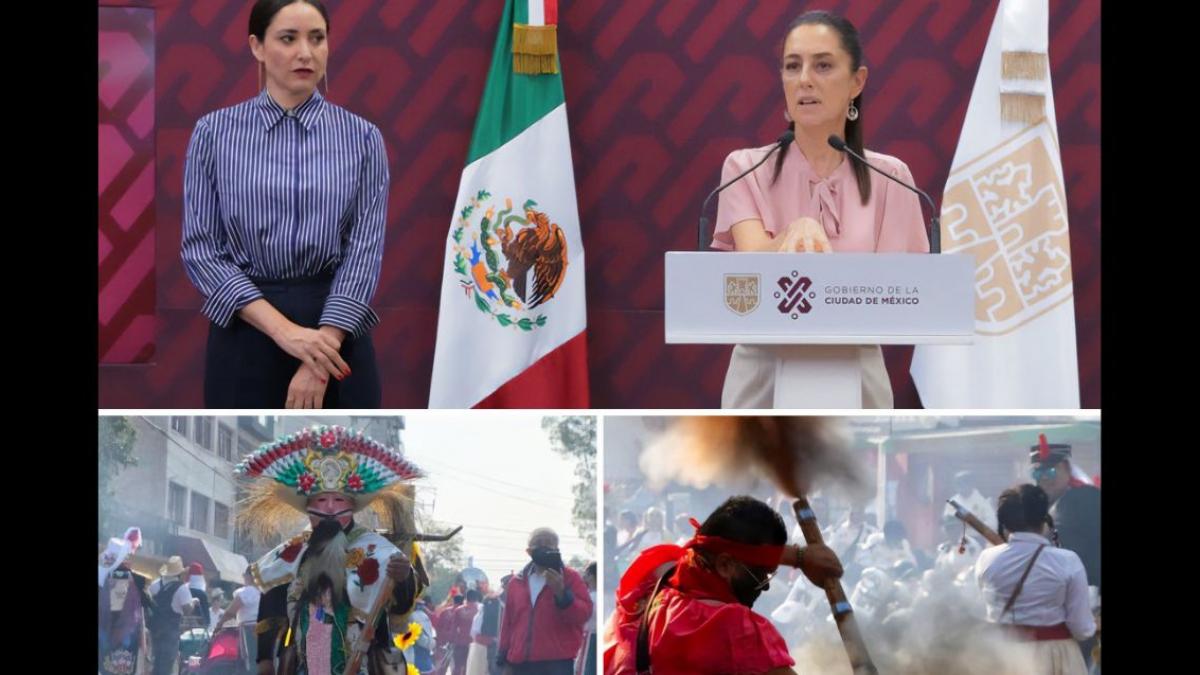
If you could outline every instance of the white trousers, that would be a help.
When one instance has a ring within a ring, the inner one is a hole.
[[[805,349],[804,345],[746,345],[738,344],[733,349],[722,393],[721,407],[725,409],[774,409],[775,378],[780,350]],[[864,409],[893,409],[893,395],[881,348],[877,345],[867,345],[860,348],[860,358],[862,366],[862,400]]]

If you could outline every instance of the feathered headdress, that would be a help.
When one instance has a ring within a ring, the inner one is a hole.
[[[236,466],[235,474],[249,483],[247,497],[242,500],[237,519],[238,525],[259,542],[267,542],[294,531],[306,523],[305,513],[309,498],[320,493],[334,492],[351,498],[356,513],[370,508],[379,515],[383,525],[395,529],[411,521],[412,481],[424,475],[399,452],[388,448],[358,431],[338,426],[315,425],[261,446]]]

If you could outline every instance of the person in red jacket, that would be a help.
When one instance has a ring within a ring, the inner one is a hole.
[[[579,573],[564,566],[558,548],[558,535],[550,528],[538,528],[531,533],[526,551],[532,560],[521,572],[510,580],[507,589],[497,662],[504,668],[505,675],[572,675],[573,662],[583,642],[584,626],[593,614],[593,606],[587,587]]]
[[[475,616],[479,609],[480,594],[478,590],[472,588],[466,592],[465,604],[455,607],[450,622],[449,642],[453,651],[453,675],[465,675],[466,671],[469,648],[472,641],[471,628]]]
[[[622,576],[617,593],[617,604],[605,630],[604,675],[630,675],[651,670],[655,675],[725,675],[730,673],[768,675],[794,675],[794,662],[783,638],[769,620],[751,609],[759,595],[767,590],[780,564],[796,566],[818,587],[828,579],[840,577],[843,570],[833,551],[824,545],[787,546],[787,530],[781,517],[770,505],[748,496],[735,496],[725,501],[701,524],[692,521],[697,533],[684,547],[666,543],[643,551]]]
[[[451,587],[447,598],[436,611],[433,619],[433,623],[436,635],[436,648],[434,660],[436,665],[435,675],[446,675],[450,670],[453,651],[452,637],[453,633],[453,621],[456,610],[461,607],[465,599],[458,587]]]

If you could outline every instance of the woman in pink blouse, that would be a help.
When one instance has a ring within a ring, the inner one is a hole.
[[[793,20],[784,43],[781,72],[786,114],[796,139],[778,153],[775,161],[767,163],[721,193],[712,247],[724,250],[767,252],[928,252],[929,246],[918,196],[830,147],[827,139],[833,133],[845,139],[848,146],[897,178],[912,184],[912,174],[901,160],[864,149],[862,95],[868,75],[857,30],[848,20],[825,11],[810,11]],[[737,345],[733,351],[722,395],[722,408],[773,408],[775,374],[781,350],[805,347]],[[872,345],[861,348],[864,408],[891,408],[894,401],[880,346]],[[775,145],[734,151],[726,158],[722,173],[722,184],[750,167]]]

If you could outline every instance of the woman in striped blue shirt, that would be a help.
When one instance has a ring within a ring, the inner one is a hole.
[[[328,12],[319,0],[257,0],[249,17],[249,43],[266,85],[256,98],[205,115],[196,124],[186,155],[182,257],[189,278],[206,298],[202,311],[212,321],[206,351],[204,404],[211,408],[379,408],[380,384],[369,332],[379,321],[369,304],[379,283],[390,172],[382,136],[377,126],[325,100],[316,86],[325,74],[328,55]]]

